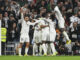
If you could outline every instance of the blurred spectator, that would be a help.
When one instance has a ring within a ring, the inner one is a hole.
[[[9,19],[7,11],[6,13],[5,11],[3,19],[5,22],[5,26],[8,30],[8,25]]]
[[[9,39],[6,40],[12,41],[12,32],[14,34],[13,28],[14,30],[15,26],[14,28],[15,25],[13,24],[17,22],[16,21],[12,13],[9,17],[11,18],[9,18],[8,27],[8,34],[7,38]]]
[[[74,9],[74,13],[78,13],[78,12],[80,9],[80,2],[77,2],[78,6],[77,5]]]

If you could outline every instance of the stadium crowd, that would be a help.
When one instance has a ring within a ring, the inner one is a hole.
[[[45,12],[51,12],[52,10],[52,6],[53,4],[57,4],[58,5],[61,12],[65,20],[65,24],[66,28],[65,29],[67,32],[72,42],[71,44],[67,45],[66,45],[64,36],[62,34],[58,28],[58,22],[55,18],[56,26],[57,24],[56,29],[57,34],[55,42],[56,48],[59,53],[59,55],[63,55],[61,54],[65,55],[72,54],[76,55],[80,54],[80,0],[0,0],[0,19],[2,23],[2,27],[5,27],[7,30],[7,34],[6,43],[9,42],[14,42],[19,43],[20,38],[21,24],[21,20],[20,22],[21,17],[20,12],[21,6],[25,12],[23,13],[29,14],[30,18],[30,20],[32,23],[34,18],[35,19],[39,17],[40,17],[43,12],[40,11],[45,10],[47,11]],[[33,39],[33,35],[34,31],[33,26],[30,26],[29,34],[30,40],[30,46],[29,53],[30,55],[32,51]],[[19,47],[16,47],[16,51],[17,49]]]

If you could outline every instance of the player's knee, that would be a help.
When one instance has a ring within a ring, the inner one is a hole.
[[[20,43],[19,48],[22,48],[22,43]]]
[[[26,44],[26,47],[29,47],[30,43],[28,41]]]

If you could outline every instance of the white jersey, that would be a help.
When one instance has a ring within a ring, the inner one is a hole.
[[[41,33],[42,37],[41,36],[42,40],[42,41],[46,41],[49,40],[49,27],[45,27],[41,29]],[[40,18],[41,22],[40,21],[41,25],[45,26],[46,24],[46,26],[50,24],[46,21],[45,22],[46,18]]]
[[[39,22],[34,28],[34,39],[33,37],[34,43],[41,43],[41,32],[40,27],[41,23]],[[39,19],[38,21],[40,21]]]
[[[41,22],[41,25],[45,25],[45,23],[44,18],[40,18]],[[42,32],[46,31],[44,30],[46,29],[42,28]]]
[[[64,28],[64,25],[65,21],[57,5],[54,9],[55,15],[58,21],[58,24],[60,28]]]
[[[45,21],[49,22],[50,34],[50,41],[53,42],[55,41],[56,35],[55,25],[55,21],[54,23],[51,19],[49,19],[45,20]]]
[[[30,25],[34,25],[39,22],[32,23],[28,21],[26,22],[23,17],[23,14],[21,14],[21,19],[22,17],[21,21],[22,19],[22,25],[21,32],[20,41],[21,43],[28,42],[29,42],[29,34],[28,36],[29,32],[29,29]]]
[[[49,32],[49,27],[46,27],[44,28],[46,32]],[[45,25],[49,25],[49,22],[48,22],[44,20],[45,21]],[[45,18],[48,20],[50,18]]]
[[[29,30],[30,25],[34,25],[39,22],[31,23],[30,21],[26,22],[23,17],[23,13],[22,15],[22,20],[21,18],[22,22],[21,34],[25,34],[23,35],[27,34],[28,36]]]
[[[46,19],[47,22],[49,22],[49,26],[50,30],[49,28],[50,32],[54,32],[55,30],[55,24],[57,24],[50,19]]]
[[[24,33],[25,34],[29,32],[30,22],[28,21],[27,23],[24,19],[22,23],[21,34]]]

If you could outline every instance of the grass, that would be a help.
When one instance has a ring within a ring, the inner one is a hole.
[[[0,56],[0,60],[80,60],[80,56],[26,56],[28,57],[23,56],[19,57],[21,56]]]

